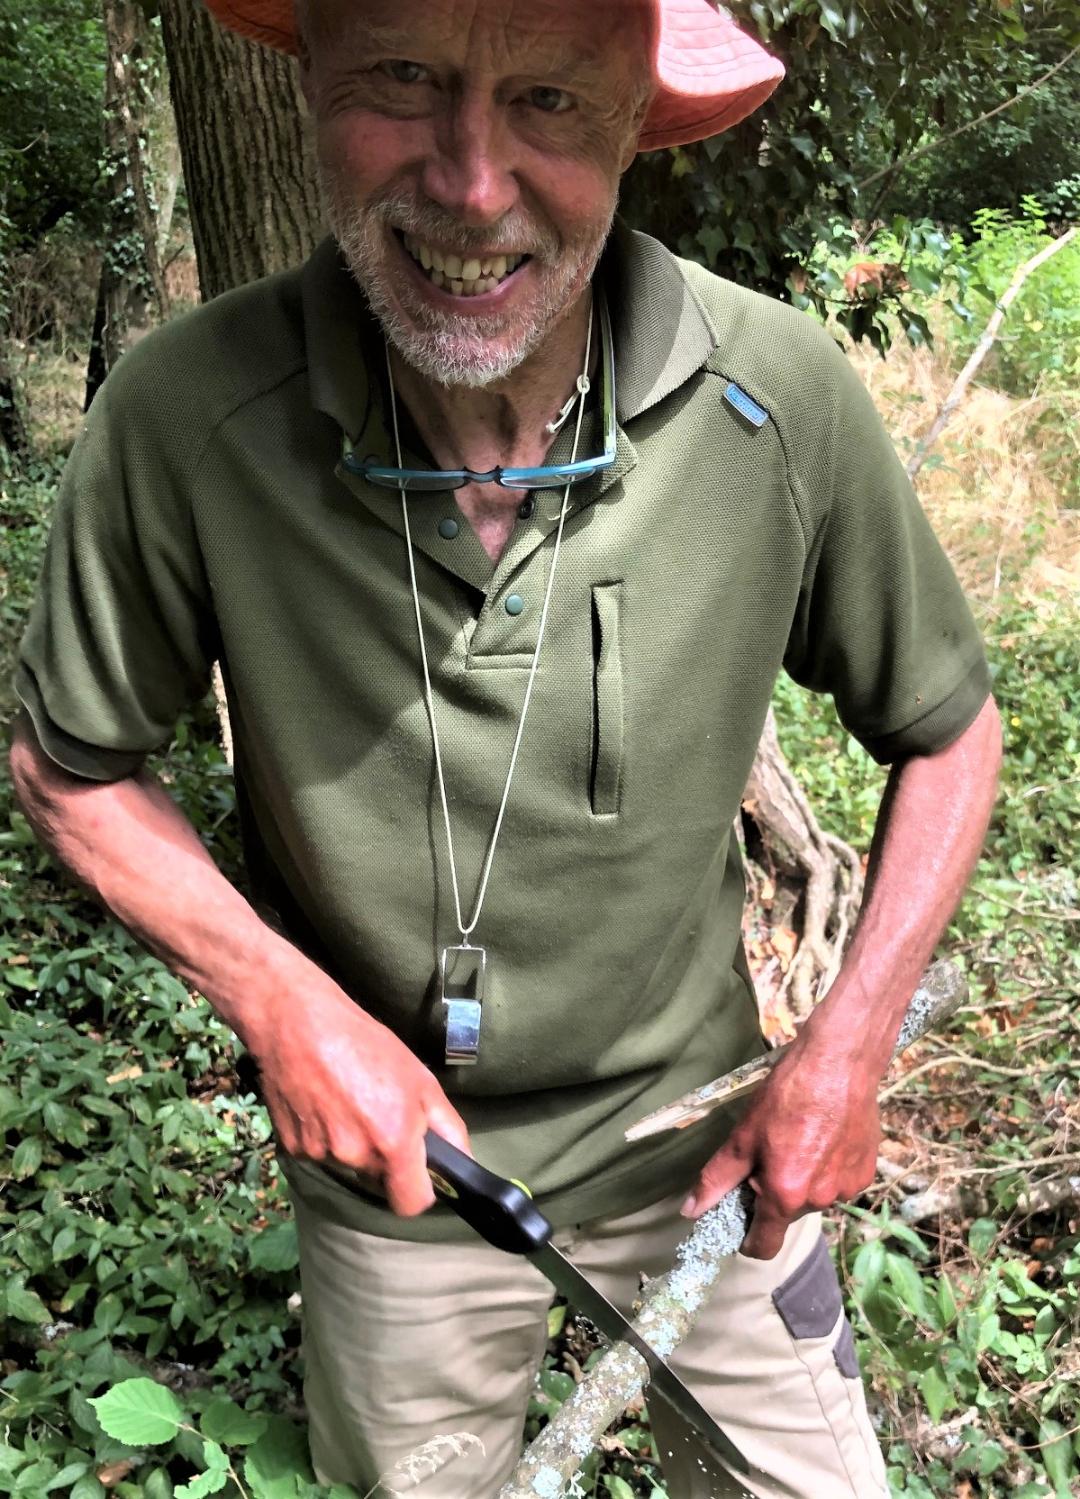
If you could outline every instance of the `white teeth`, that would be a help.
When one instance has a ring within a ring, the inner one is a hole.
[[[403,233],[402,238],[407,252],[428,274],[431,281],[437,288],[450,290],[454,295],[465,296],[482,295],[494,290],[506,276],[513,273],[528,257],[518,254],[463,258],[455,254],[444,254],[438,249],[428,245],[411,234]]]

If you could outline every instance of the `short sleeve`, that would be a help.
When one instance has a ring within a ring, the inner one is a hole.
[[[937,751],[954,741],[972,722],[991,691],[981,639],[953,569],[932,530],[866,388],[836,346],[825,353],[827,375],[816,438],[812,427],[802,455],[789,455],[806,533],[807,553],[801,590],[785,657],[785,669],[801,685],[833,695],[841,721],[879,763]]]
[[[19,651],[14,686],[50,759],[74,774],[107,782],[133,773],[147,755],[168,739],[182,710],[205,692],[216,647],[213,611],[191,513],[191,460],[170,429],[167,384],[152,354],[153,335],[127,355],[96,396],[62,479],[37,593]],[[171,380],[183,380],[183,371],[171,371]]]

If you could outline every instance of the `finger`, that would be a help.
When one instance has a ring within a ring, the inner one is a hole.
[[[767,1200],[758,1197],[749,1228],[740,1252],[748,1257],[766,1260],[775,1258],[783,1244],[788,1227],[794,1220],[768,1204]]]
[[[427,1118],[429,1129],[469,1156],[473,1155],[467,1127],[457,1112],[443,1096],[430,1101],[427,1106]]]
[[[426,1167],[426,1155],[422,1138],[418,1136],[388,1162],[384,1177],[384,1185],[391,1208],[398,1216],[409,1217],[416,1216],[430,1208],[436,1200],[436,1195]]]
[[[750,1157],[744,1155],[729,1143],[707,1162],[700,1175],[694,1190],[682,1205],[681,1212],[684,1217],[695,1219],[714,1206],[724,1197],[746,1179],[752,1168],[753,1163]]]

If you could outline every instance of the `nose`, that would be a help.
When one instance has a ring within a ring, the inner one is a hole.
[[[462,94],[448,101],[438,121],[434,139],[434,150],[424,166],[423,188],[427,196],[470,227],[485,228],[497,223],[517,202],[519,193],[512,157],[513,141],[494,99]]]

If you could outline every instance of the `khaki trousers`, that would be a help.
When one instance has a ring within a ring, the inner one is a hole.
[[[371,1236],[330,1223],[297,1202],[304,1322],[305,1389],[313,1460],[320,1481],[352,1483],[361,1495],[413,1489],[390,1470],[436,1438],[468,1433],[481,1440],[422,1479],[417,1499],[493,1499],[521,1453],[524,1412],[545,1348],[551,1286],[529,1262],[483,1244],[419,1244]],[[733,1255],[715,1293],[669,1362],[751,1463],[749,1477],[731,1475],[660,1400],[649,1402],[653,1433],[670,1499],[888,1499],[883,1462],[870,1422],[837,1280],[815,1215],[792,1225],[780,1255],[770,1262]],[[653,1277],[668,1269],[689,1225],[677,1214],[683,1193],[633,1214],[557,1232],[554,1243],[625,1313],[639,1291],[639,1271]],[[453,1452],[446,1441],[436,1445],[441,1458]]]

